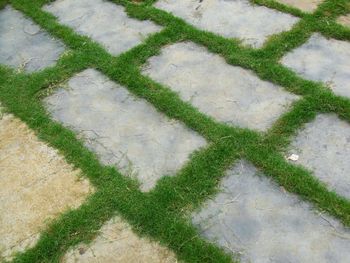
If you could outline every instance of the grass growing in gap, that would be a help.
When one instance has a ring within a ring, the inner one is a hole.
[[[80,36],[69,28],[59,24],[53,16],[41,10],[41,6],[50,1],[40,0],[9,0],[10,4],[28,16],[53,36],[64,42],[68,50],[55,66],[33,74],[18,73],[11,69],[0,65],[0,100],[7,110],[23,120],[34,130],[40,138],[59,150],[74,167],[80,168],[97,190],[80,208],[66,213],[49,225],[36,246],[16,256],[13,262],[57,262],[69,248],[81,242],[89,242],[104,223],[117,213],[128,221],[138,233],[157,240],[174,250],[180,260],[188,262],[232,262],[231,256],[219,248],[203,240],[190,222],[188,214],[217,192],[217,186],[224,173],[238,159],[247,158],[266,175],[272,178],[287,190],[310,202],[317,208],[341,220],[345,226],[350,226],[350,202],[329,190],[306,170],[286,162],[283,153],[291,139],[304,124],[312,121],[319,112],[333,112],[350,124],[350,100],[333,94],[329,89],[320,83],[304,80],[277,62],[287,52],[306,42],[313,32],[320,32],[326,36],[342,40],[350,40],[350,30],[336,23],[334,19],[350,10],[348,0],[329,0],[320,5],[314,14],[307,14],[271,0],[253,0],[254,4],[264,5],[299,17],[300,21],[290,31],[271,37],[262,49],[256,50],[241,46],[239,41],[227,39],[212,33],[204,32],[165,12],[151,7],[155,0],[147,0],[140,3],[123,0],[113,0],[117,4],[123,5],[130,16],[139,19],[149,19],[164,27],[162,31],[151,36],[142,44],[117,57],[113,57],[100,46],[84,36]],[[175,176],[161,179],[155,189],[149,193],[140,193],[136,182],[121,175],[115,168],[102,166],[94,154],[87,150],[72,131],[52,121],[42,106],[41,98],[48,90],[53,89],[79,72],[89,67],[96,68],[111,79],[126,87],[134,94],[145,99],[170,118],[178,119],[207,139],[209,146],[193,155],[189,163]],[[211,52],[219,54],[230,64],[253,70],[260,78],[282,86],[287,90],[301,96],[290,111],[282,116],[266,134],[225,125],[199,112],[189,104],[182,101],[177,94],[141,74],[140,67],[150,57],[159,53],[164,45],[187,40],[205,46]],[[9,1],[0,0],[0,9]]]

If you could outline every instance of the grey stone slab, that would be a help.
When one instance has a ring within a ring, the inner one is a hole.
[[[261,6],[254,5],[247,0],[207,0],[203,1],[193,0],[184,0],[180,1],[174,0],[159,0],[154,6],[158,8],[170,12],[201,29],[213,32],[228,38],[238,38],[242,40],[244,44],[250,45],[254,47],[261,47],[269,36],[289,30],[299,19],[290,15]]]
[[[313,171],[316,177],[327,184],[329,188],[349,199],[350,199],[350,125],[346,122],[339,119],[336,115],[330,114],[319,114],[313,122],[307,124],[298,134],[292,143],[289,152],[299,155],[299,159],[295,162],[304,166]]]
[[[116,55],[126,51],[131,48],[141,43],[149,34],[158,32],[162,28],[149,21],[140,21],[135,19],[129,18],[124,11],[124,7],[115,4],[109,1],[99,0],[82,0],[78,1],[74,0],[56,0],[56,1],[44,7],[44,9],[57,17],[60,22],[74,29],[79,33],[90,37],[97,42],[103,45],[111,54]]]
[[[306,0],[308,1],[302,0],[277,0],[278,2],[300,9],[305,12],[311,12],[315,11],[319,4],[323,2],[325,0]]]
[[[151,57],[143,69],[143,74],[147,75],[153,79],[168,86],[173,90],[179,93],[181,99],[191,103],[201,111],[223,122],[264,131],[269,128],[272,124],[296,98],[298,97],[282,90],[282,88],[265,81],[260,80],[255,74],[248,70],[238,67],[228,65],[223,58],[218,55],[210,53],[204,48],[197,45],[191,42],[180,42],[163,48],[159,56]]]
[[[344,96],[350,97],[350,42],[342,41],[331,39],[327,39],[317,33],[312,35],[310,39],[302,46],[292,51],[282,58],[281,63],[290,68],[303,77],[310,80],[325,82],[336,94]]]
[[[38,71],[54,64],[64,50],[64,46],[60,41],[55,40],[39,27],[30,20],[26,18],[18,11],[7,5],[3,10],[0,10],[0,63],[30,72]]]
[[[287,262],[298,263],[304,262],[335,263],[345,263],[350,262],[350,230],[343,227],[341,223],[330,217],[313,210],[312,206],[293,195],[286,192],[267,177],[260,175],[256,168],[246,161],[240,161],[234,167],[228,171],[220,186],[220,193],[213,199],[207,202],[201,210],[193,215],[193,222],[199,229],[203,236],[227,250],[239,255],[242,262],[267,263]]]
[[[173,252],[160,245],[158,242],[152,241],[144,237],[140,237],[132,231],[132,227],[120,218],[121,217],[116,216],[104,224],[95,239],[88,245],[83,243],[67,252],[61,262],[64,263],[178,263],[178,262]]]
[[[139,178],[142,190],[146,191],[151,189],[159,178],[166,175],[172,175],[183,166],[192,152],[206,145],[206,140],[177,121],[169,119],[155,110],[149,103],[135,97],[124,88],[111,81],[94,69],[88,69],[69,79],[68,88],[60,88],[52,95],[45,99],[45,103],[54,118],[79,133],[89,148],[96,152],[104,164],[117,166],[125,175]]]

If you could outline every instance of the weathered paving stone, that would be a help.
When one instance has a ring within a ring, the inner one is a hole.
[[[345,26],[350,27],[350,14],[347,15],[343,16],[342,16],[337,19],[337,22]]]
[[[240,255],[242,262],[274,262],[314,262],[327,263],[332,262],[343,263],[350,262],[350,230],[343,227],[340,222],[326,215],[317,212],[307,203],[302,201],[296,196],[288,193],[274,183],[267,177],[260,175],[256,168],[246,161],[240,161],[234,168],[228,171],[220,186],[221,191],[214,199],[207,202],[200,212],[193,215],[193,222],[199,229],[202,235],[227,250]]]
[[[302,0],[276,0],[279,2],[299,9],[306,12],[311,12],[315,11],[319,4],[323,2],[325,0],[306,0],[308,1]]]
[[[18,11],[7,5],[3,10],[0,10],[0,63],[14,67],[20,70],[24,70],[28,72],[38,71],[54,64],[64,50],[64,45],[51,37],[37,25],[30,20],[26,18]]]
[[[10,259],[15,252],[22,251],[27,248],[33,246],[39,238],[39,232],[44,229],[48,222],[59,214],[65,211],[69,208],[77,208],[85,199],[89,193],[93,190],[87,181],[80,178],[79,171],[74,169],[69,165],[65,161],[56,151],[37,139],[35,135],[24,123],[10,115],[1,115],[0,120],[0,231],[0,259]]]
[[[89,245],[81,244],[66,254],[61,263],[99,263],[97,262],[110,263],[118,262],[127,263],[175,263],[177,262],[174,254],[157,243],[144,238],[140,238],[134,233],[129,225],[122,221],[119,217],[115,217],[104,225],[100,231],[99,235]]]
[[[231,124],[265,131],[296,98],[298,97],[282,90],[282,88],[260,79],[250,71],[239,67],[228,65],[223,58],[217,55],[210,53],[204,48],[190,42],[182,42],[168,46],[161,51],[161,55],[150,58],[147,65],[144,66],[143,73],[155,80],[168,86],[179,94],[182,99],[191,103],[204,113],[209,115],[220,121]]]
[[[339,119],[336,115],[330,114],[319,114],[313,122],[307,124],[305,128],[301,130],[293,142],[290,148],[290,153],[298,154],[299,158],[296,163],[304,166],[313,171],[316,177],[317,177],[328,185],[330,189],[334,190],[339,194],[350,199],[350,164],[349,160],[350,152],[350,125],[346,122]]]
[[[305,44],[291,52],[282,58],[282,63],[296,72],[306,79],[323,82],[331,88],[336,94],[350,97],[350,43],[348,42],[325,38],[319,34],[314,34]]]
[[[79,33],[90,37],[101,44],[106,47],[108,51],[114,55],[120,54],[141,43],[149,34],[158,32],[162,28],[149,21],[141,21],[134,19],[128,17],[124,10],[124,8],[108,1],[100,0],[83,0],[79,1],[73,0],[58,0],[44,7],[43,9],[58,17],[59,22],[71,27]]]
[[[250,45],[254,47],[261,47],[268,37],[274,34],[289,30],[299,19],[287,14],[261,6],[253,5],[247,0],[208,0],[204,1],[192,0],[184,0],[180,1],[174,0],[159,0],[155,5],[156,7],[172,13],[182,18],[188,22],[201,29],[213,32],[228,38],[238,38],[242,40],[244,44]]]
[[[165,175],[172,175],[183,166],[191,153],[206,144],[204,139],[177,121],[169,119],[158,112],[146,101],[136,98],[124,88],[111,81],[96,70],[88,69],[73,77],[68,84],[68,89],[62,88],[46,99],[47,107],[55,119],[70,127],[80,133],[81,137],[85,138],[86,145],[97,153],[103,163],[109,165],[115,165],[125,174],[133,177],[137,177],[142,184],[141,188],[145,191],[149,190],[155,185],[157,180]]]

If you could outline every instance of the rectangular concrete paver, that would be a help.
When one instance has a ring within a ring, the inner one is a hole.
[[[299,19],[287,14],[261,6],[253,5],[247,0],[207,0],[203,1],[193,0],[160,0],[156,2],[155,7],[162,9],[182,18],[186,21],[201,29],[213,32],[228,38],[237,38],[243,41],[243,43],[251,45],[254,47],[261,47],[269,36],[289,30]]]
[[[311,12],[315,11],[319,4],[323,2],[325,0],[276,0],[279,2],[299,9],[306,12]]]
[[[45,10],[57,16],[60,22],[71,27],[79,33],[90,37],[97,42],[106,47],[108,51],[114,55],[124,52],[133,47],[141,43],[149,34],[158,32],[162,28],[149,21],[141,21],[134,19],[128,17],[124,10],[124,7],[117,5],[109,1],[101,0],[82,0],[78,1],[74,0],[57,0],[43,8]]]
[[[79,206],[93,189],[86,180],[79,179],[79,171],[75,170],[69,165],[64,160],[56,151],[37,139],[35,135],[24,123],[10,115],[2,115],[0,119],[0,229],[0,259],[10,259],[15,252],[22,251],[34,245],[38,239],[41,230],[43,230],[47,224],[49,219],[52,219],[69,208],[75,208]]]
[[[81,244],[69,251],[63,258],[62,263],[114,263],[118,262],[123,263],[176,263],[177,261],[174,254],[172,252],[156,243],[144,238],[138,237],[132,230],[130,226],[117,216],[106,223],[101,229],[99,234],[89,245]]]
[[[339,119],[336,115],[326,114],[319,114],[313,122],[307,124],[305,128],[301,130],[292,143],[290,150],[290,154],[294,153],[299,155],[299,160],[295,163],[303,165],[314,172],[315,176],[328,185],[331,190],[335,190],[338,194],[342,195],[350,200],[350,125],[346,122]]]
[[[293,70],[303,77],[311,80],[323,82],[331,88],[336,94],[344,96],[350,97],[350,43],[345,41],[341,41],[333,39],[327,39],[319,34],[313,34],[311,38],[303,45],[292,51],[283,57],[281,62],[285,65]]]
[[[192,104],[204,113],[209,115],[220,121],[231,124],[266,131],[273,123],[297,97],[285,91],[280,87],[268,82],[260,80],[255,74],[250,71],[239,67],[228,65],[223,58],[218,55],[210,53],[204,48],[190,42],[180,42],[163,48],[160,55],[150,58],[147,65],[144,66],[143,73],[155,80],[168,86],[179,94],[182,99]]]
[[[0,63],[17,68],[19,70],[24,70],[28,72],[32,72],[44,69],[45,67],[52,66],[63,52],[64,50],[64,46],[60,41],[55,40],[44,31],[37,25],[27,18],[26,18],[18,11],[7,5],[3,10],[0,10]]]
[[[73,77],[68,83],[68,89],[62,88],[46,99],[46,104],[53,117],[67,126],[78,132],[85,141],[86,145],[97,153],[103,163],[109,165],[116,165],[125,174],[139,179],[142,184],[142,190],[146,191],[154,187],[158,179],[166,175],[174,175],[185,163],[192,152],[205,145],[206,141],[194,132],[188,129],[178,121],[171,120],[155,110],[149,103],[134,96],[126,89],[116,84],[94,69],[88,69]]]
[[[296,263],[307,262],[330,263],[345,263],[350,262],[350,230],[343,227],[341,223],[328,216],[315,212],[312,207],[295,196],[286,192],[264,175],[260,175],[256,168],[246,161],[241,161],[229,170],[220,185],[220,193],[213,199],[207,202],[201,210],[193,215],[193,222],[199,229],[202,235],[227,250],[239,255],[241,262],[266,263],[283,263],[287,262]]]

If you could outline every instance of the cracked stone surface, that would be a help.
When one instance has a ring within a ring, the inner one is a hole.
[[[219,121],[234,125],[256,129],[263,131],[267,130],[274,122],[289,106],[298,97],[285,91],[280,87],[268,82],[260,80],[253,72],[239,67],[228,65],[223,58],[218,55],[209,52],[203,47],[201,47],[191,42],[180,42],[163,48],[159,56],[151,57],[143,69],[144,74],[161,83],[166,85],[178,93],[183,100],[189,102],[204,113],[213,117]]]
[[[79,33],[90,37],[97,42],[103,45],[111,54],[116,55],[126,51],[131,48],[141,43],[149,34],[158,32],[162,28],[149,21],[140,21],[135,19],[129,18],[124,11],[124,7],[120,6],[108,1],[100,0],[83,0],[79,1],[73,0],[57,0],[43,8],[57,17],[60,22],[74,29]]]
[[[319,4],[323,2],[325,0],[276,0],[279,2],[283,4],[289,5],[291,6],[299,9],[306,12],[311,12],[315,11]]]
[[[314,172],[315,176],[328,185],[329,189],[334,190],[339,194],[349,199],[350,201],[350,164],[349,160],[350,152],[350,125],[346,122],[339,119],[336,115],[330,114],[319,114],[313,122],[308,123],[299,133],[294,140],[290,148],[290,153],[295,153],[299,155],[299,159],[296,163],[304,166]]]
[[[267,177],[262,175],[249,163],[243,160],[238,162],[233,168],[228,171],[220,186],[221,191],[216,197],[205,204],[201,211],[193,215],[193,222],[199,229],[202,235],[227,250],[239,255],[242,262],[257,262],[262,263],[291,262],[295,263],[299,262],[342,263],[350,262],[350,230],[343,227],[341,223],[334,219],[313,210],[312,206],[293,195],[288,193],[278,186]]]
[[[213,32],[228,38],[237,38],[243,41],[243,43],[256,47],[261,47],[269,36],[289,30],[299,19],[290,15],[261,6],[253,5],[247,0],[208,0],[204,1],[192,0],[184,0],[180,1],[174,0],[159,0],[154,6],[158,8],[170,12],[201,29]]]
[[[290,68],[303,77],[310,80],[319,81],[323,82],[333,90],[338,95],[350,97],[350,43],[345,41],[341,41],[333,39],[327,39],[317,33],[312,35],[310,39],[303,45],[284,56],[281,61],[284,65]]]
[[[11,259],[13,253],[24,250],[34,245],[38,239],[40,231],[44,229],[48,222],[59,214],[65,211],[69,208],[77,208],[85,199],[89,193],[93,190],[88,181],[80,178],[80,172],[74,169],[69,165],[65,161],[56,151],[37,139],[35,135],[24,123],[10,115],[5,114],[0,117],[0,232],[0,259]]]
[[[7,5],[3,10],[0,10],[0,63],[16,68],[21,71],[32,72],[41,70],[55,63],[64,50],[64,46],[60,41],[55,40],[44,31],[37,25],[33,23],[30,19],[26,18],[18,11]]]
[[[141,183],[141,190],[147,191],[154,187],[158,179],[166,175],[172,175],[184,165],[192,152],[206,145],[206,140],[177,121],[169,119],[154,109],[152,105],[143,100],[136,98],[123,87],[113,82],[97,71],[92,69],[88,69],[74,76],[68,83],[68,89],[61,88],[45,100],[48,108],[54,118],[79,133],[81,137],[85,139],[86,146],[95,151],[105,165],[115,165],[126,175],[138,178]]]
[[[350,14],[347,15],[343,16],[342,16],[337,19],[337,22],[345,26],[350,27]]]
[[[115,217],[106,223],[101,229],[99,234],[89,245],[83,244],[78,245],[77,247],[67,252],[62,261],[62,263],[100,263],[98,262],[109,263],[119,262],[126,263],[176,263],[177,261],[174,254],[172,252],[156,243],[145,238],[138,237],[132,230],[130,226],[118,217]]]

